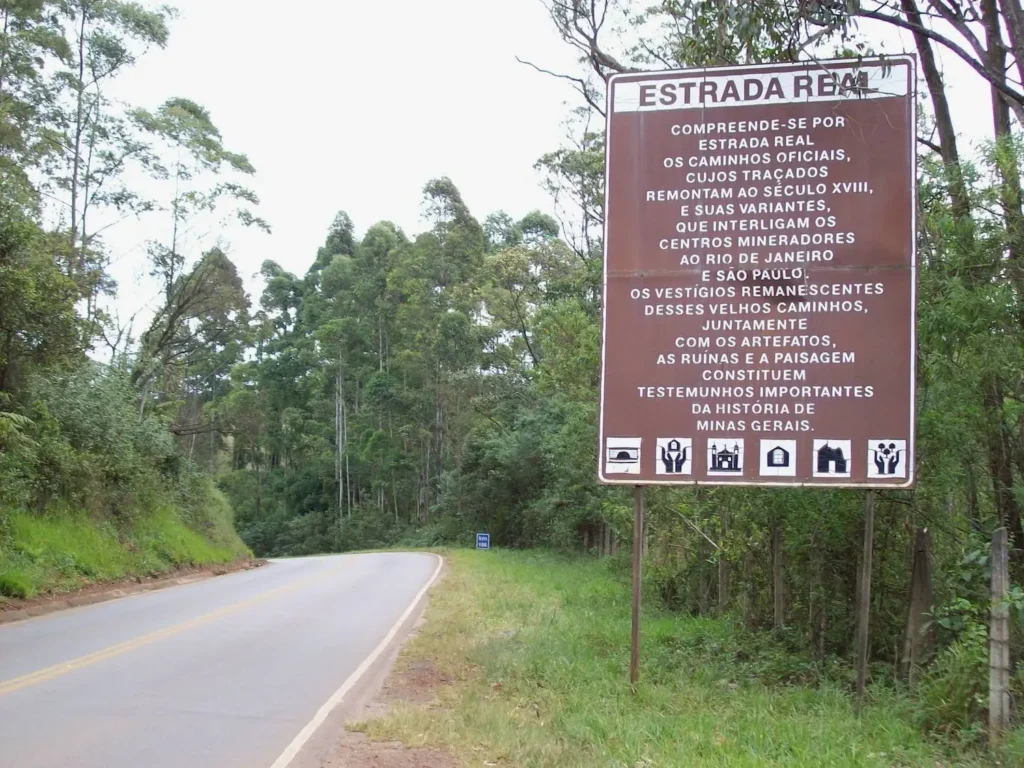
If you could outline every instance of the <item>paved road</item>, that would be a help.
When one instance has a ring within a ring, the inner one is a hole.
[[[274,561],[263,567],[0,627],[0,766],[8,768],[268,768],[379,645],[435,573],[439,559],[426,554],[371,554]]]

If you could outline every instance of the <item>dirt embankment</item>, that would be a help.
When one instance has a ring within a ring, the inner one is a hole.
[[[131,595],[189,583],[233,572],[252,569],[264,565],[267,561],[260,559],[253,559],[218,565],[180,568],[149,577],[135,576],[111,582],[90,585],[70,592],[47,594],[24,600],[0,597],[0,625],[32,617],[39,616],[70,608],[93,604]]]
[[[456,768],[459,764],[450,754],[434,749],[409,747],[399,742],[374,742],[361,733],[345,729],[341,733],[329,755],[320,762],[320,768]],[[361,713],[363,719],[368,720],[383,716],[390,708],[400,704],[412,704],[425,707],[433,706],[440,689],[451,682],[438,672],[429,661],[417,661],[404,664],[400,662],[390,674],[373,701]]]

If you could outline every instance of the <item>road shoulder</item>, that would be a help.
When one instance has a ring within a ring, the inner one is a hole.
[[[444,580],[450,568],[448,560],[442,556],[441,568],[431,587],[404,622],[387,648],[365,672],[354,687],[304,746],[288,768],[414,768],[454,768],[458,763],[450,756],[437,750],[411,747],[396,742],[388,743],[374,742],[353,728],[352,724],[382,717],[398,704],[430,704],[437,692],[431,675],[416,671],[423,665],[408,658],[407,647],[422,631],[428,620],[426,614],[434,591]]]

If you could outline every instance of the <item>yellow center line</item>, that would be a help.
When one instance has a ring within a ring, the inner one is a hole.
[[[104,648],[95,652],[47,667],[25,675],[0,682],[0,696],[40,683],[48,681],[176,635],[189,630],[239,612],[245,609],[319,581],[348,566],[347,562],[304,579],[283,586],[231,605],[226,606],[170,627],[154,631],[148,634]]]

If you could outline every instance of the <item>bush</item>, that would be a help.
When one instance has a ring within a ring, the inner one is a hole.
[[[140,419],[135,391],[125,376],[93,364],[86,364],[68,374],[35,377],[29,390],[33,393],[29,411],[34,427],[31,434],[34,449],[24,452],[24,473],[31,481],[33,507],[42,508],[58,502],[120,517],[155,508],[166,498],[172,480],[177,479],[173,441],[164,424],[150,415]]]
[[[965,626],[958,638],[938,653],[934,667],[926,674],[921,683],[919,712],[920,724],[924,729],[961,742],[977,741],[983,731],[983,720],[988,704],[988,671],[989,659],[987,629],[983,623],[971,621]]]
[[[33,596],[34,592],[31,581],[26,575],[16,570],[11,570],[0,573],[0,595],[13,598],[22,599],[26,599]]]

